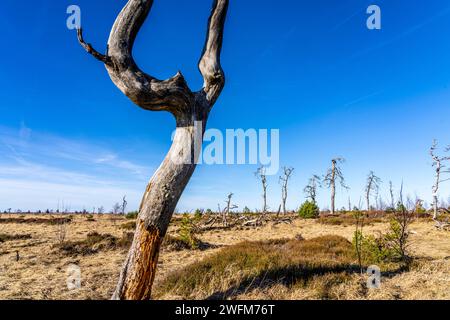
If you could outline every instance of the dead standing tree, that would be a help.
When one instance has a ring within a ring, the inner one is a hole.
[[[126,214],[126,210],[128,202],[127,203],[126,196],[124,196],[122,200],[121,211],[123,216],[124,215]]]
[[[223,226],[227,228],[229,225],[228,220],[231,210],[237,209],[239,207],[236,205],[232,204],[232,198],[234,194],[232,193],[230,193],[227,198],[226,202],[226,206],[222,212]]]
[[[348,189],[348,187],[346,186],[344,177],[341,169],[339,165],[345,162],[346,161],[342,158],[337,158],[332,160],[332,165],[323,179],[325,184],[331,191],[331,214],[334,215],[335,213],[335,205],[336,185],[336,181],[339,181],[340,184],[343,188]]]
[[[370,200],[370,196],[373,195],[378,195],[379,190],[381,182],[381,179],[377,176],[375,174],[372,170],[367,177],[367,182],[365,190],[366,201],[367,207],[367,211],[369,212],[371,211]]]
[[[279,181],[282,188],[282,209],[284,214],[286,215],[287,213],[286,205],[288,194],[288,185],[289,181],[293,174],[294,170],[294,168],[290,167],[284,167],[283,170],[283,175],[279,177]]]
[[[317,175],[315,175],[311,178],[310,179],[308,184],[304,189],[304,193],[306,194],[307,198],[311,200],[314,204],[317,204],[317,190],[320,186],[321,188],[321,178]]]
[[[389,188],[390,198],[391,204],[390,202],[391,209],[395,209],[395,205],[394,190],[392,181],[389,182]]]
[[[82,29],[78,29],[78,40],[85,50],[105,65],[112,81],[130,100],[143,109],[151,111],[167,111],[173,114],[176,120],[176,132],[172,146],[161,166],[152,178],[144,194],[140,209],[134,240],[121,273],[113,299],[138,300],[150,299],[161,244],[179,199],[196,167],[196,160],[201,149],[192,147],[201,142],[209,115],[225,84],[225,77],[220,62],[220,57],[225,23],[229,0],[214,0],[205,45],[199,64],[199,69],[204,79],[204,86],[199,92],[191,91],[182,74],[178,72],[174,77],[162,81],[141,71],[133,59],[132,51],[135,40],[153,5],[153,0],[129,0],[116,19],[109,38],[106,54],[101,54],[84,41]],[[203,126],[201,132],[196,132],[198,122]]]
[[[263,199],[263,203],[262,214],[264,215],[266,214],[268,210],[267,201],[267,181],[266,168],[263,166],[262,166],[258,168],[258,169],[255,173],[255,175],[261,182],[263,190],[263,194],[262,195]]]
[[[447,168],[444,162],[450,160],[450,156],[444,157],[437,155],[436,152],[438,145],[437,141],[435,139],[431,148],[430,149],[430,154],[432,158],[433,162],[432,166],[435,168],[435,182],[432,188],[433,202],[433,220],[437,220],[438,216],[439,204],[438,196],[440,185],[443,182],[450,180],[450,178],[442,180],[442,175],[445,173],[450,173],[450,170],[444,170]],[[446,152],[450,151],[450,146],[446,148]]]

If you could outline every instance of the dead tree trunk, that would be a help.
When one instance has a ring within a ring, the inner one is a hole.
[[[105,55],[99,53],[83,40],[82,29],[78,30],[78,37],[82,46],[97,59],[104,63],[112,81],[126,96],[138,106],[148,111],[167,111],[173,114],[176,120],[176,131],[173,143],[168,154],[158,170],[151,179],[143,197],[137,222],[137,227],[133,243],[125,262],[113,299],[136,300],[150,299],[161,244],[178,201],[196,167],[196,161],[200,151],[200,147],[210,111],[217,100],[225,84],[225,78],[220,62],[223,34],[229,0],[215,0],[209,21],[207,37],[202,57],[199,63],[199,68],[204,80],[204,87],[198,92],[191,91],[181,73],[169,79],[161,81],[141,71],[133,59],[132,52],[134,41],[153,5],[153,0],[129,0],[118,16],[112,29],[108,43],[108,49]]]
[[[331,177],[330,181],[331,197],[331,214],[334,215],[335,213],[335,202],[336,184],[335,185],[336,177],[336,164],[337,164],[336,160],[333,159],[332,162]]]
[[[435,155],[435,151],[437,147],[437,141],[434,141],[433,145],[430,151],[430,154],[433,160],[433,165],[435,168],[435,183],[432,188],[433,204],[433,220],[437,220],[438,216],[438,196],[440,180],[441,164],[441,160],[439,156]]]
[[[443,171],[446,166],[443,162],[450,160],[450,157],[442,157],[436,154],[436,149],[437,151],[438,144],[436,140],[434,140],[430,152],[433,162],[433,166],[435,169],[435,182],[432,188],[433,204],[433,220],[437,220],[439,212],[439,204],[438,195],[441,182],[447,181],[450,179],[441,180],[441,175],[450,173],[450,170]],[[446,152],[450,151],[450,146],[445,150]]]
[[[267,181],[266,168],[263,166],[262,166],[255,172],[255,176],[259,179],[261,180],[263,191],[262,197],[263,199],[263,203],[262,214],[264,215],[266,214],[268,210],[267,201]]]
[[[371,212],[370,200],[370,196],[374,193],[378,194],[379,188],[380,182],[381,184],[381,179],[375,175],[373,171],[372,170],[368,176],[365,192],[367,208],[367,212]]]
[[[394,209],[395,209],[395,202],[394,195],[393,184],[391,180],[389,183],[389,190],[391,202],[391,208]]]
[[[284,167],[283,170],[283,176],[280,176],[279,180],[282,188],[282,208],[283,214],[287,214],[286,204],[288,195],[288,184],[291,177],[294,171],[294,168],[290,167]]]
[[[229,226],[228,220],[228,216],[230,215],[231,210],[233,210],[238,208],[236,205],[232,205],[231,201],[234,194],[232,193],[230,193],[227,197],[226,204],[226,208],[225,208],[222,213],[223,223],[224,228]]]
[[[340,184],[343,188],[348,189],[348,187],[346,186],[344,177],[342,172],[340,166],[338,166],[338,163],[343,163],[345,160],[342,158],[337,158],[332,160],[332,165],[324,177],[324,182],[329,189],[330,187],[331,195],[331,214],[334,215],[335,213],[335,207],[336,185],[336,180],[338,179],[340,183]]]

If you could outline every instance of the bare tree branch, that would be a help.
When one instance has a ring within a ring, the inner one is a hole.
[[[100,61],[107,65],[112,65],[112,63],[110,57],[106,55],[104,55],[95,50],[92,46],[92,45],[85,42],[83,36],[83,32],[82,28],[78,29],[77,30],[77,34],[78,40],[82,47],[90,54],[95,58]]]
[[[224,27],[228,8],[229,0],[214,0],[213,8],[208,25],[208,31],[202,56],[199,62],[199,69],[204,79],[204,86],[201,92],[205,94],[207,100],[210,106],[214,105],[225,85],[225,76],[220,63],[220,57],[223,40]]]
[[[153,4],[153,0],[129,0],[118,16],[115,22],[110,35],[108,43],[108,52],[107,56],[101,55],[90,46],[81,41],[82,46],[95,57],[101,61],[105,62],[108,71],[112,81],[125,95],[137,105],[145,110],[156,111],[168,111],[174,114],[177,118],[181,118],[190,112],[196,98],[189,88],[182,74],[179,72],[173,77],[163,81],[155,78],[145,73],[139,69],[134,60],[132,54],[133,46],[137,35],[148,15]]]

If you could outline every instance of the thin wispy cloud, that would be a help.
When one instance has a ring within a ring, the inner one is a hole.
[[[369,94],[359,97],[345,104],[345,107],[347,107],[358,104],[367,100],[368,99],[372,98],[381,94],[385,92],[385,90],[381,90],[379,91],[373,92]]]
[[[125,159],[115,152],[95,144],[88,142],[73,140],[53,135],[34,132],[30,129],[22,126],[18,131],[10,128],[0,127],[0,151],[8,158],[15,160],[18,164],[22,163],[41,163],[47,165],[50,163],[61,163],[65,166],[68,165],[95,165],[89,169],[105,169],[105,167],[109,167],[113,169],[123,170],[139,179],[147,179],[150,172],[151,168],[139,164],[128,159]],[[0,164],[4,162],[1,157]]]
[[[0,127],[0,205],[30,210],[56,203],[56,199],[63,199],[73,204],[73,208],[80,208],[103,205],[107,206],[111,205],[110,201],[118,201],[123,195],[127,195],[130,203],[138,204],[143,189],[152,171],[152,167],[146,167],[130,159],[126,159],[113,150],[106,149],[95,144],[37,132],[29,128],[23,122],[19,128],[12,128]]]
[[[375,51],[379,51],[384,48],[393,44],[407,37],[423,28],[428,26],[437,20],[442,18],[450,14],[450,7],[445,7],[447,8],[441,10],[432,16],[416,24],[409,27],[395,35],[390,38],[380,42],[374,45],[358,51],[351,55],[347,57],[340,63],[337,65],[343,65],[351,62],[356,59],[366,55],[370,54]]]

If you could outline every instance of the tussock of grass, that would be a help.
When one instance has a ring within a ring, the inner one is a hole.
[[[28,240],[32,238],[32,236],[28,234],[11,235],[5,234],[0,234],[0,243],[8,241],[24,240]]]
[[[258,242],[245,242],[225,248],[218,253],[203,260],[171,274],[156,287],[155,294],[156,298],[164,298],[164,296],[177,297],[184,299],[228,299],[253,290],[280,284],[290,287],[295,286],[307,286],[318,281],[323,277],[332,277],[339,283],[345,280],[349,275],[357,270],[352,244],[347,240],[338,236],[325,236],[309,240],[282,240]],[[325,287],[326,281],[320,287],[321,291],[328,292],[329,288]]]
[[[83,256],[95,254],[101,251],[107,250],[126,249],[131,245],[133,238],[133,233],[125,233],[121,238],[117,238],[111,235],[107,234],[100,234],[96,232],[92,232],[87,235],[85,240],[80,241],[66,242],[56,245],[55,247],[61,250],[65,254],[71,256],[81,255]]]
[[[168,251],[172,251],[195,250],[204,250],[209,249],[217,247],[210,244],[202,241],[197,238],[191,239],[193,241],[189,241],[182,237],[178,237],[170,235],[166,235],[162,244],[162,248]]]
[[[136,220],[139,214],[139,212],[135,211],[133,212],[129,212],[131,213],[126,214],[125,218],[131,220]]]
[[[20,224],[37,224],[56,225],[63,224],[72,222],[72,219],[68,218],[29,218],[19,217],[17,218],[0,218],[0,224],[15,224],[13,223]]]
[[[347,226],[355,226],[357,222],[355,217],[350,215],[342,215],[338,216],[321,216],[318,220],[319,223],[324,225]],[[382,219],[383,218],[377,218],[372,217],[364,219],[364,223],[366,226],[373,225],[373,224],[387,222]]]
[[[135,230],[137,225],[135,221],[132,221],[125,223],[120,226],[121,229],[128,230]]]

